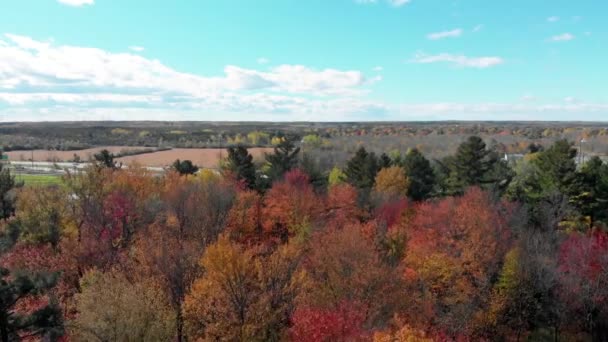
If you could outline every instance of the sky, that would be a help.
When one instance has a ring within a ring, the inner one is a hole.
[[[534,120],[608,121],[608,0],[594,0],[171,0],[3,0],[0,6],[0,121],[127,120],[311,121]]]

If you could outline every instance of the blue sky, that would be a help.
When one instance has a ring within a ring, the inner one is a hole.
[[[605,20],[608,2],[601,0],[507,0],[173,0],[6,0],[0,7],[0,121],[47,120],[268,120],[291,121],[418,120],[608,120],[608,24]]]

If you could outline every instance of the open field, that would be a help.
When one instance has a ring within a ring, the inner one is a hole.
[[[116,160],[126,165],[137,163],[143,166],[158,167],[162,167],[170,165],[177,159],[186,160],[190,160],[198,166],[208,168],[217,168],[220,157],[226,155],[226,149],[212,148],[195,148],[191,149],[183,148],[176,149],[166,150],[122,157],[117,158]],[[88,161],[92,159],[93,155],[104,149],[106,149],[115,154],[128,150],[133,151],[148,149],[150,148],[135,146],[103,146],[84,150],[70,151],[40,150],[33,150],[33,160],[36,162],[66,162],[74,160],[74,155],[78,155],[81,161]],[[9,160],[14,161],[31,161],[32,157],[32,151],[11,151],[3,153],[9,156]],[[249,150],[255,159],[261,158],[265,152],[272,152],[273,148],[250,148]]]
[[[81,161],[87,161],[93,158],[93,155],[104,149],[106,149],[115,154],[128,150],[131,151],[142,150],[146,147],[128,146],[101,146],[103,147],[98,147],[80,150],[70,151],[43,150],[25,151],[14,151],[4,152],[4,154],[8,155],[11,161],[31,161],[33,152],[33,160],[43,162],[49,161],[64,162],[73,160],[75,155],[79,157]]]
[[[23,181],[25,186],[43,186],[56,185],[61,184],[61,175],[31,174],[15,174],[15,180],[19,182]]]
[[[218,167],[220,156],[225,157],[227,153],[225,149],[209,148],[211,149],[175,149],[124,157],[116,159],[126,165],[133,163],[137,163],[144,166],[161,167],[172,164],[176,159],[185,160],[190,160],[199,167],[210,168],[214,168]],[[273,148],[250,148],[249,151],[255,159],[260,159],[265,152],[272,152]]]

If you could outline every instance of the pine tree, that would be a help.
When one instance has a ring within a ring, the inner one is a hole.
[[[14,176],[11,175],[10,171],[4,164],[0,162],[0,219],[6,219],[13,215],[15,211],[15,188],[21,186],[15,180]],[[0,151],[0,160],[2,155]]]
[[[179,161],[181,160],[178,159],[173,163],[172,168],[180,174],[183,175],[188,175],[195,174],[199,170],[198,166],[194,165],[190,160]]]
[[[368,153],[363,146],[357,150],[355,155],[348,161],[346,168],[344,171],[346,177],[346,181],[359,189],[368,190],[373,187],[375,178],[379,170],[378,160],[374,153]]]
[[[228,155],[223,166],[224,170],[231,172],[237,181],[243,181],[249,188],[253,188],[255,186],[256,178],[256,173],[252,155],[248,152],[247,148],[241,145],[228,148]]]
[[[113,169],[118,168],[122,166],[122,164],[118,164],[115,160],[114,161],[115,155],[107,150],[108,149],[104,149],[98,153],[94,154],[94,158],[96,163],[98,166]]]
[[[388,168],[394,165],[393,161],[392,160],[386,153],[382,153],[380,156],[379,161],[379,168],[381,169],[385,168]]]
[[[274,149],[274,153],[266,155],[266,160],[268,164],[268,177],[273,181],[281,178],[283,174],[297,166],[298,160],[298,153],[300,152],[300,148],[295,146],[294,140],[290,138],[285,138]]]
[[[436,180],[435,177],[435,173],[430,163],[419,150],[414,148],[408,151],[403,161],[403,166],[409,181],[408,196],[415,201],[423,200],[429,198],[433,192]]]
[[[446,180],[446,187],[449,194],[462,194],[469,186],[478,186],[495,190],[504,190],[508,185],[512,177],[512,173],[506,164],[499,159],[498,153],[493,149],[487,149],[486,145],[480,137],[476,136],[470,136],[468,140],[459,146],[457,152],[453,158],[446,159],[446,163],[450,173]]]

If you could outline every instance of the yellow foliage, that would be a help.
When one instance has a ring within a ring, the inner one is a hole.
[[[394,166],[393,167],[385,168],[379,171],[376,177],[374,190],[378,193],[390,196],[406,196],[409,185],[409,181],[405,174],[405,171],[402,167]]]

